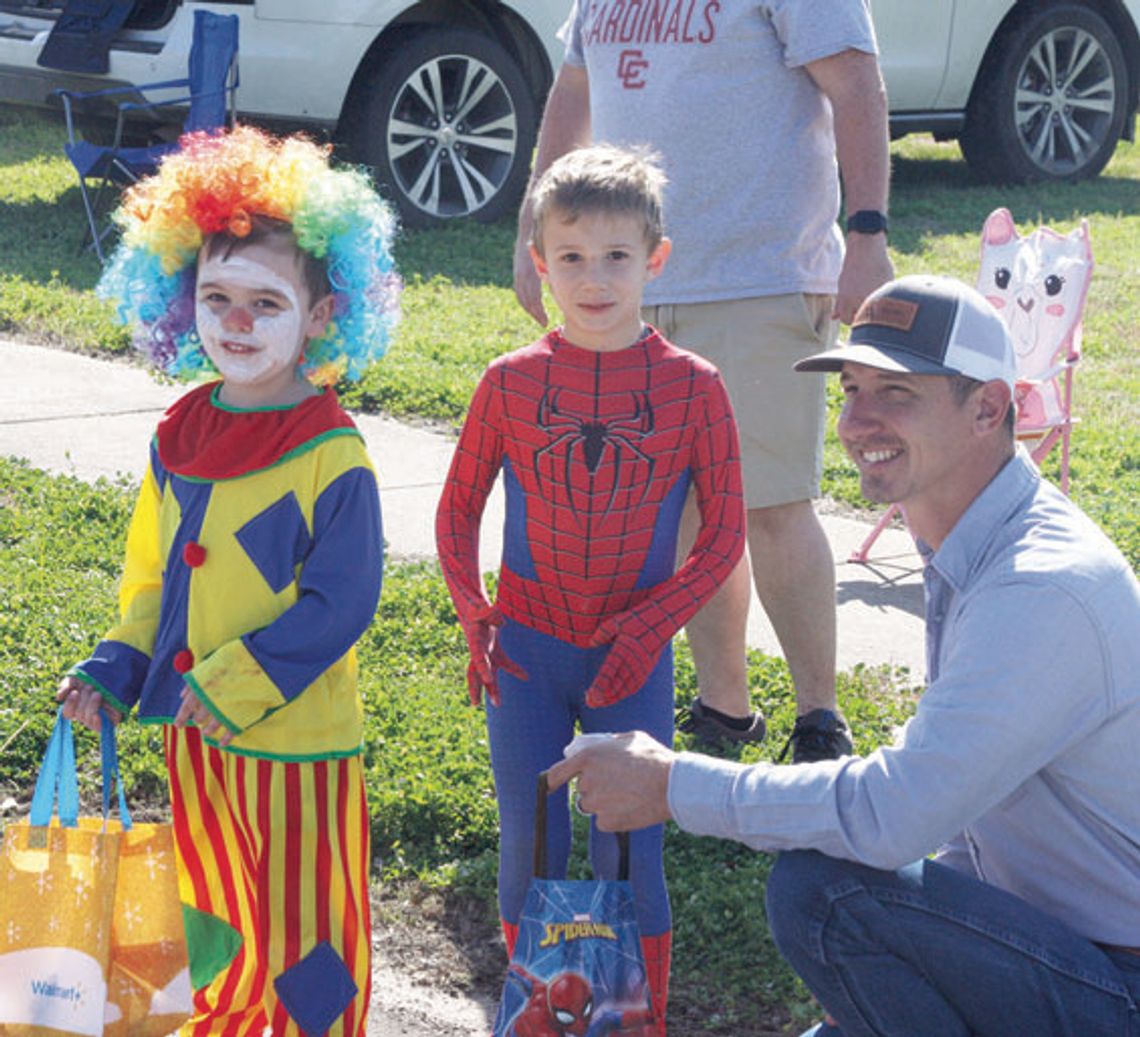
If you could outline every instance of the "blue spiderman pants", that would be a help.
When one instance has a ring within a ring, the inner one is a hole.
[[[486,706],[490,752],[500,815],[500,844],[498,889],[501,918],[512,926],[518,923],[533,865],[536,784],[538,775],[560,759],[578,724],[584,733],[643,730],[667,746],[672,744],[674,695],[672,650],[668,646],[645,684],[636,693],[606,708],[594,709],[585,706],[585,695],[609,648],[581,648],[508,620],[499,632],[506,654],[526,671],[530,679],[522,681],[499,670],[500,706]],[[630,877],[641,936],[654,937],[671,931],[671,917],[663,864],[663,825],[630,833]],[[565,877],[571,846],[571,821],[566,787],[552,794],[548,807],[547,856],[550,878]],[[606,879],[617,879],[618,855],[616,836],[598,831],[591,819],[589,853],[595,876]]]

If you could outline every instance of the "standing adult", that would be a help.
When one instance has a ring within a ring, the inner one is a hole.
[[[837,428],[871,501],[902,504],[925,560],[928,685],[898,741],[867,756],[794,767],[737,764],[691,754],[677,756],[645,735],[623,736],[562,763],[550,772],[552,788],[579,774],[580,803],[604,830],[633,829],[671,817],[690,832],[738,839],[757,849],[784,851],[769,877],[768,918],[778,946],[835,1020],[812,1031],[818,1035],[921,1034],[925,1037],[1089,1034],[1130,1036],[1140,1032],[1140,800],[1136,794],[1135,747],[1140,740],[1140,587],[1125,559],[1094,524],[1041,476],[1024,451],[1015,448],[1011,395],[1015,372],[1012,345],[1002,320],[976,291],[946,278],[902,278],[869,297],[856,319],[849,345],[800,362],[800,370],[839,370],[846,402]]]
[[[559,155],[593,140],[648,145],[660,154],[670,183],[666,193],[675,261],[646,291],[644,317],[670,338],[712,360],[725,376],[740,429],[752,579],[787,659],[797,693],[796,761],[839,756],[852,748],[835,693],[835,572],[830,547],[813,508],[822,467],[825,387],[791,375],[791,362],[834,342],[838,320],[849,321],[861,300],[893,273],[886,246],[889,163],[886,99],[866,0],[830,0],[809,4],[785,0],[746,3],[616,0],[577,0],[563,29],[567,54],[545,107],[534,169],[536,179]],[[686,628],[698,672],[699,696],[680,726],[703,737],[747,741],[764,737],[764,719],[749,706],[745,656],[750,564],[746,556],[718,594]],[[521,211],[515,257],[515,291],[523,307],[543,325],[548,320],[528,250],[532,222],[528,200]],[[682,527],[682,558],[699,523],[690,499]],[[841,175],[848,219],[846,241],[838,229]]]

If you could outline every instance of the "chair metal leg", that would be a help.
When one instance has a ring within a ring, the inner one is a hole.
[[[1069,479],[1070,441],[1071,425],[1065,424],[1062,434],[1062,449],[1060,479],[1060,488],[1063,494],[1068,496],[1069,492]]]
[[[103,219],[109,207],[106,200],[109,192],[113,194],[119,191],[121,185],[108,173],[101,178],[92,200],[90,191],[84,179],[80,176],[80,188],[88,225],[79,248],[80,252],[89,245],[95,252],[101,264],[105,264],[106,258],[103,249],[103,241],[115,230],[109,220]],[[133,183],[139,179],[128,167],[116,160],[112,160],[111,166],[124,182]],[[100,228],[101,218],[104,225]]]
[[[79,246],[80,254],[90,244],[94,249],[101,265],[104,261],[101,245],[101,236],[98,230],[94,207],[88,193],[88,189],[84,180],[81,176],[79,179],[81,196],[87,220],[87,228]]]

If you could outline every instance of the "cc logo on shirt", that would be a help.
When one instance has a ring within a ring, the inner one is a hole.
[[[625,89],[636,89],[644,87],[646,83],[644,73],[650,63],[644,58],[642,50],[622,50],[619,59],[617,74]]]

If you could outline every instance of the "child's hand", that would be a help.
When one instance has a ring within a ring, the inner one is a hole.
[[[526,671],[512,661],[506,654],[499,643],[498,630],[502,625],[503,617],[493,606],[489,606],[463,625],[470,656],[467,678],[469,697],[473,706],[479,706],[485,689],[488,700],[497,707],[501,701],[495,672],[500,669],[521,680],[529,679]]]
[[[61,703],[63,716],[68,719],[80,723],[98,733],[101,729],[100,711],[104,712],[114,724],[118,724],[122,718],[121,712],[104,701],[101,695],[94,687],[74,676],[68,675],[61,680],[55,696],[57,702]]]
[[[609,643],[611,647],[586,695],[586,703],[591,709],[609,706],[638,691],[648,678],[656,664],[659,653],[646,647],[643,638],[622,631],[622,620],[627,614],[619,614],[604,621],[595,632],[591,640],[594,646]]]
[[[182,702],[173,722],[175,727],[183,728],[192,720],[204,735],[214,739],[219,747],[224,747],[232,741],[234,734],[219,721],[198,698],[188,685],[184,685],[180,694]]]

